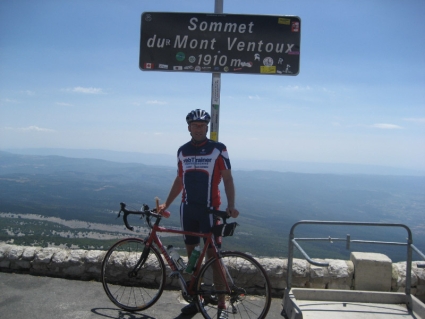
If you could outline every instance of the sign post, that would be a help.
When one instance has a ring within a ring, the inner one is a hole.
[[[221,79],[221,74],[219,73],[213,73],[212,76],[212,83],[211,106],[211,114],[210,135],[210,139],[215,140],[213,141],[218,141],[219,123],[220,101]]]
[[[301,20],[296,16],[286,16],[223,14],[223,0],[215,0],[215,14],[195,13],[143,12],[141,22],[141,32],[139,66],[142,71],[191,72],[212,73],[211,114],[210,136],[212,140],[218,141],[220,101],[221,73],[248,74],[286,76],[294,76],[299,73]]]
[[[212,73],[212,82],[211,105],[211,114],[210,135],[210,139],[218,142],[219,128],[220,103],[221,81],[221,73]],[[219,14],[223,14],[223,0],[215,0],[215,6],[214,13]]]

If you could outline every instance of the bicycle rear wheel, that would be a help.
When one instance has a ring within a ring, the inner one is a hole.
[[[150,248],[146,261],[139,266],[138,263],[143,252],[146,246],[143,240],[136,238],[127,238],[116,243],[109,249],[105,256],[102,264],[101,277],[104,289],[108,297],[114,304],[123,309],[129,311],[140,311],[148,308],[154,304],[160,297],[164,288],[166,271],[163,259],[155,247]]]
[[[197,285],[198,294],[196,300],[199,308],[202,314],[205,318],[218,318],[219,311],[226,311],[229,318],[248,318],[252,319],[257,318],[266,318],[271,302],[271,286],[267,274],[261,265],[252,257],[244,253],[228,251],[221,253],[222,259],[214,259],[208,260],[201,270]],[[231,290],[227,292],[221,278],[219,267],[221,267],[226,275],[226,280]],[[218,305],[221,302],[225,301],[226,310],[219,310]]]

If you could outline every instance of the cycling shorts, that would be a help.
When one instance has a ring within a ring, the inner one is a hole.
[[[211,227],[216,224],[216,220],[213,214],[208,214],[206,206],[200,205],[188,205],[184,203],[181,203],[180,210],[180,216],[181,226],[184,231],[207,233],[211,232]],[[190,245],[198,245],[200,242],[200,237],[184,235],[184,240],[185,244]],[[221,247],[221,239],[216,241],[214,237],[214,239],[219,248]],[[206,240],[204,237],[204,242]]]

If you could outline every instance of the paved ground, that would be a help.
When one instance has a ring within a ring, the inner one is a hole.
[[[199,314],[192,316],[182,316],[179,309],[186,303],[180,300],[178,292],[165,292],[157,303],[146,311],[137,313],[128,313],[117,308],[108,300],[101,283],[92,281],[88,282],[36,276],[22,274],[0,273],[0,319],[20,319],[24,318],[39,319],[108,319],[112,318],[125,319],[187,319],[192,318],[197,319],[204,318]],[[282,308],[280,299],[273,299],[272,305],[267,318],[271,319],[284,318],[280,315]]]

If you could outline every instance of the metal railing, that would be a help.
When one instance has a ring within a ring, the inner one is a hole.
[[[425,260],[425,256],[418,248],[413,245],[412,233],[409,227],[403,224],[382,223],[362,222],[323,221],[306,220],[304,221],[299,221],[292,226],[289,237],[288,254],[287,286],[288,292],[291,288],[292,284],[292,268],[293,264],[294,246],[298,249],[309,263],[318,266],[327,267],[330,263],[316,261],[312,260],[308,255],[301,247],[297,241],[328,241],[332,242],[341,241],[346,241],[346,249],[350,249],[351,243],[376,244],[406,246],[407,247],[406,270],[406,284],[405,291],[407,295],[410,295],[411,283],[412,252],[414,251],[418,253],[424,261]],[[295,238],[294,232],[296,227],[302,224],[326,225],[349,226],[363,226],[386,227],[400,227],[405,229],[408,235],[406,243],[398,242],[372,241],[362,240],[351,240],[350,234],[345,238]],[[425,263],[416,265],[419,268],[425,268]]]

